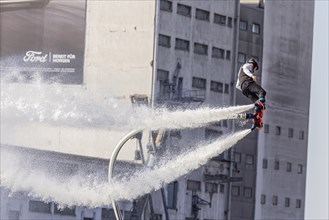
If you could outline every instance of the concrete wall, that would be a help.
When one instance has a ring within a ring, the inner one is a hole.
[[[152,68],[151,63],[153,59],[153,51],[155,20],[155,1],[132,1],[88,1],[87,8],[86,48],[85,57],[85,83],[87,90],[98,96],[109,97],[109,96],[129,98],[129,95],[136,94],[140,94],[151,95],[152,78]]]
[[[306,170],[307,166],[306,161],[307,149],[310,88],[311,70],[313,25],[314,7],[314,1],[266,1],[265,10],[265,27],[264,34],[263,77],[262,82],[267,91],[267,107],[263,122],[269,126],[268,133],[260,133],[259,137],[258,168],[255,216],[256,219],[284,219],[288,218],[301,219],[304,217]],[[262,169],[262,162],[264,158],[268,160],[268,169]],[[279,170],[274,170],[274,160],[278,160],[280,165]],[[292,172],[286,172],[287,162],[292,163]],[[260,201],[261,194],[266,195],[266,203],[262,205]],[[278,196],[278,205],[273,205],[272,200],[273,196]],[[290,198],[290,206],[285,208],[285,197]],[[296,209],[296,200],[301,199],[301,207]],[[293,137],[288,137],[289,128],[293,129]],[[298,164],[303,166],[302,173],[298,173]],[[304,138],[299,137],[299,132],[304,132]],[[280,134],[277,133],[279,126],[281,130]]]

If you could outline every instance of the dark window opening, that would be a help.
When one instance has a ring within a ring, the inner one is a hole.
[[[195,18],[199,20],[209,21],[210,13],[209,11],[204,10],[200,9],[196,9],[196,11]]]
[[[207,55],[208,53],[208,45],[201,44],[197,43],[194,43],[194,53],[202,55]]]
[[[217,14],[214,14],[214,23],[222,25],[226,25],[226,16],[221,15]]]
[[[177,4],[177,14],[189,17],[191,17],[191,7],[186,5],[181,4]]]
[[[171,12],[172,12],[172,2],[170,1],[164,0],[160,0],[160,10]]]

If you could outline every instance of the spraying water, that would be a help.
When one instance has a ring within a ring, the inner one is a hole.
[[[173,129],[198,127],[206,124],[212,122],[230,118],[237,114],[253,108],[253,104],[247,105],[222,108],[208,108],[206,107],[195,110],[184,110],[170,111],[166,109],[154,109],[143,106],[137,106],[133,109],[126,101],[118,100],[111,98],[100,100],[91,99],[89,94],[81,88],[67,88],[54,84],[34,83],[23,88],[25,89],[19,89],[23,85],[9,84],[4,81],[1,85],[1,116],[4,123],[13,123],[19,121],[28,121],[48,123],[58,125],[65,125],[88,128],[105,128],[111,130],[115,130],[128,131],[132,129],[158,129],[162,128]]]
[[[94,207],[104,206],[111,203],[111,199],[120,200],[131,200],[150,192],[159,189],[165,184],[171,182],[179,177],[192,171],[203,165],[211,158],[221,153],[235,144],[251,132],[249,128],[246,130],[240,131],[207,144],[200,144],[196,149],[186,152],[168,160],[164,160],[152,169],[144,169],[136,173],[131,178],[116,180],[110,184],[105,182],[101,183],[94,181],[88,183],[80,177],[76,176],[69,178],[64,181],[60,181],[56,178],[45,173],[39,171],[17,166],[17,161],[9,159],[11,161],[4,169],[2,166],[1,177],[1,182],[3,186],[10,188],[13,192],[18,191],[22,191],[29,192],[29,195],[47,201],[55,201],[64,206],[71,206],[76,205]]]
[[[100,100],[93,97],[89,94],[82,87],[70,88],[54,83],[46,84],[39,80],[27,85],[8,83],[8,79],[1,79],[1,127],[9,125],[18,126],[22,123],[30,122],[43,123],[54,125],[63,125],[81,128],[96,129],[105,129],[124,132],[134,129],[175,129],[199,127],[211,122],[232,118],[238,113],[251,109],[253,105],[238,106],[223,108],[202,108],[195,110],[184,110],[170,111],[166,109],[151,109],[145,106],[141,106],[133,108],[126,102],[109,98]],[[196,149],[166,160],[162,160],[154,169],[142,169],[129,178],[118,179],[110,184],[95,177],[88,178],[78,175],[67,177],[63,182],[63,177],[59,174],[51,174],[20,163],[26,158],[5,153],[1,154],[1,186],[8,188],[13,192],[21,191],[28,192],[28,195],[47,201],[55,201],[60,204],[69,206],[78,205],[92,207],[97,207],[110,204],[111,199],[118,200],[126,199],[131,200],[151,191],[161,188],[163,184],[168,183],[206,163],[209,159],[219,154],[250,133],[250,128],[207,144],[200,144]],[[7,132],[2,128],[0,132]]]

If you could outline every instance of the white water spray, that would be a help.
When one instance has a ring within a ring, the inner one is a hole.
[[[48,123],[56,125],[65,125],[88,128],[104,128],[112,130],[128,131],[132,129],[155,129],[165,128],[170,129],[191,128],[201,126],[211,122],[232,118],[237,114],[253,108],[253,104],[247,105],[222,108],[202,108],[195,110],[184,110],[170,111],[166,109],[152,109],[145,106],[141,106],[133,108],[126,102],[112,99],[96,100],[90,98],[88,93],[81,88],[64,88],[54,84],[46,84],[38,83],[30,85],[25,85],[23,89],[19,89],[21,85],[2,83],[1,88],[1,118],[4,123],[15,123],[25,121]]]
[[[123,101],[111,99],[95,100],[81,87],[69,88],[54,84],[45,84],[39,81],[25,85],[6,83],[6,80],[1,80],[1,118],[2,126],[10,125],[17,126],[21,123],[31,122],[70,126],[80,128],[101,129],[105,128],[110,130],[124,132],[133,129],[175,129],[199,127],[211,122],[232,118],[238,113],[251,109],[253,105],[238,106],[223,108],[202,108],[195,110],[183,110],[171,111],[164,109],[152,109],[145,107],[132,107]],[[67,178],[63,182],[63,176],[55,175],[27,166],[20,166],[20,162],[25,159],[14,155],[1,159],[1,186],[8,188],[13,192],[21,191],[28,192],[28,195],[47,201],[55,201],[60,204],[69,206],[78,205],[92,207],[96,207],[108,205],[112,199],[118,200],[125,199],[130,200],[144,194],[160,188],[163,184],[168,183],[206,163],[211,158],[219,154],[247,135],[251,131],[249,129],[218,140],[210,144],[199,145],[195,150],[165,161],[151,170],[145,169],[128,179],[120,179],[110,184],[106,182],[101,182],[93,178],[87,179],[79,175]],[[7,132],[2,128],[0,132]]]
[[[111,203],[111,199],[120,200],[126,199],[131,200],[150,192],[161,188],[164,184],[169,183],[181,176],[190,172],[205,164],[211,158],[221,153],[235,144],[251,132],[250,129],[247,129],[222,138],[209,144],[201,145],[196,148],[169,160],[164,161],[153,169],[144,169],[128,179],[117,180],[111,184],[105,183],[93,183],[85,184],[86,181],[80,177],[72,177],[63,182],[42,172],[36,170],[32,171],[27,168],[22,167],[18,167],[13,159],[7,167],[2,167],[1,174],[1,181],[2,185],[10,189],[14,192],[19,191],[29,192],[29,195],[47,201],[55,201],[61,205],[68,206],[78,205],[92,207],[98,207],[107,205]]]

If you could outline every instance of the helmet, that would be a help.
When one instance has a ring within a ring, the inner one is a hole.
[[[247,63],[249,63],[253,64],[254,68],[255,66],[257,71],[259,68],[258,63],[255,59],[251,58],[252,59],[249,59]]]

